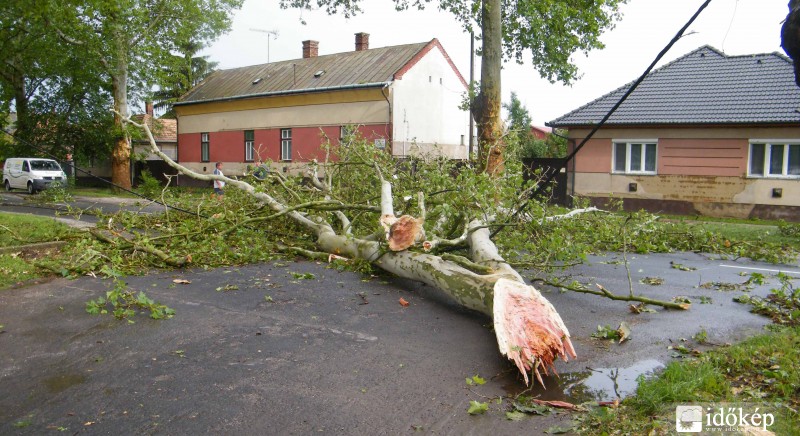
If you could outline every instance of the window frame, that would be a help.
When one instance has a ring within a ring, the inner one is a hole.
[[[210,162],[210,136],[208,132],[201,132],[200,137],[200,162]]]
[[[244,138],[245,158],[245,162],[252,162],[255,160],[254,137],[254,130],[244,130]],[[249,134],[249,140],[248,137],[248,132]]]
[[[782,179],[800,179],[800,173],[796,174],[789,174],[790,155],[793,147],[800,153],[800,139],[750,139],[748,143],[747,178]],[[771,173],[772,161],[772,150],[773,146],[779,146],[783,147],[781,166],[781,174],[775,174]],[[754,145],[759,145],[764,147],[762,159],[763,159],[761,173],[753,173],[753,151]]]
[[[658,175],[658,139],[612,139],[612,153],[611,162],[612,166],[611,171],[612,174]],[[640,170],[631,170],[631,151],[632,145],[641,145]],[[625,170],[617,170],[617,144],[625,144]],[[654,154],[654,170],[646,170],[648,152],[647,154],[648,145],[654,145],[655,149]]]
[[[289,162],[292,161],[292,128],[281,128],[280,131],[281,161]]]

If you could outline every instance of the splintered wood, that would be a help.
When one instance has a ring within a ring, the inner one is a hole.
[[[494,325],[500,351],[515,363],[524,378],[526,386],[529,382],[528,373],[532,372],[543,386],[542,372],[548,376],[551,370],[555,375],[554,361],[560,357],[566,362],[570,356],[575,358],[576,354],[570,340],[570,335],[560,316],[551,304],[535,288],[516,281],[500,278],[494,286]]]

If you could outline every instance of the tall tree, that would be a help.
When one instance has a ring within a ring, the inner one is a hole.
[[[522,103],[517,96],[516,92],[511,91],[511,101],[502,105],[508,112],[508,129],[516,135],[516,140],[518,144],[517,153],[520,158],[554,158],[566,156],[566,140],[563,135],[563,132],[554,131],[543,139],[537,138],[532,131],[532,118],[528,110]]]
[[[193,40],[177,44],[179,53],[170,56],[170,61],[163,66],[157,81],[158,90],[153,93],[155,108],[165,111],[163,118],[175,118],[175,114],[172,106],[181,96],[185,94],[198,84],[217,68],[218,62],[209,61],[208,56],[197,56],[198,52],[204,48],[204,44]]]
[[[232,10],[241,6],[243,0],[50,0],[43,15],[49,26],[69,47],[69,54],[84,60],[87,67],[99,70],[110,85],[115,113],[129,115],[129,99],[136,99],[146,91],[144,84],[155,74],[155,69],[166,59],[175,48],[175,42],[189,40],[191,34],[198,41],[211,40],[230,28]],[[112,153],[112,182],[126,189],[131,187],[130,166],[130,139],[123,124],[123,117],[115,115],[116,137]]]
[[[452,12],[468,31],[476,25],[481,28],[482,55],[480,89],[471,105],[471,111],[478,127],[479,157],[485,170],[491,174],[503,172],[505,146],[502,140],[501,97],[501,68],[503,58],[523,63],[526,51],[531,53],[529,60],[542,77],[552,82],[570,83],[578,77],[578,69],[570,58],[576,51],[587,52],[594,48],[604,47],[598,36],[610,29],[621,16],[617,8],[628,0],[417,0],[412,3],[407,0],[394,0],[397,10],[403,10],[412,6],[421,9],[430,3],[437,2],[439,9]],[[323,8],[330,14],[341,13],[348,16],[361,12],[360,0],[279,0],[283,8]]]
[[[526,107],[522,103],[517,96],[516,92],[512,91],[510,101],[502,105],[508,112],[508,130],[515,135],[519,144],[520,157],[541,157],[541,152],[536,149],[536,137],[531,133],[532,118]]]
[[[39,85],[56,71],[60,70],[59,65],[63,59],[54,49],[52,37],[48,34],[40,15],[40,9],[36,3],[25,0],[9,0],[0,3],[0,51],[3,55],[0,65],[0,90],[5,106],[17,113],[16,129],[15,136],[23,140],[15,143],[18,145],[28,141],[33,135],[32,130],[35,125],[29,110],[31,99],[36,95]]]

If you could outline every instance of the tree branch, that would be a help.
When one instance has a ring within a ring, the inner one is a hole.
[[[555,282],[545,279],[537,278],[533,280],[551,286],[575,292],[595,295],[605,297],[617,301],[633,301],[660,306],[666,308],[682,310],[688,310],[691,306],[691,304],[670,302],[648,298],[643,296],[631,295],[626,296],[612,293],[599,284],[596,284],[599,290],[593,290],[579,284],[573,285],[567,285],[559,282]]]
[[[221,180],[246,192],[269,206],[273,211],[280,212],[288,208],[283,204],[271,196],[263,192],[257,192],[253,186],[245,182],[218,175],[206,175],[195,172],[175,162],[158,148],[152,133],[146,123],[142,124],[132,121],[129,117],[125,117],[115,110],[114,112],[126,120],[126,122],[144,130],[151,146],[151,151],[172,167],[182,173],[198,180],[210,181],[215,180]],[[329,224],[315,222],[296,211],[287,212],[289,217],[312,231],[316,234],[332,229]]]

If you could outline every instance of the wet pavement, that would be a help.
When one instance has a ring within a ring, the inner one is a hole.
[[[43,216],[56,216],[57,220],[73,227],[80,228],[93,227],[98,220],[93,211],[100,211],[110,214],[124,210],[142,213],[156,213],[164,211],[165,206],[144,199],[112,197],[92,197],[75,195],[70,203],[45,204],[34,201],[35,197],[20,191],[0,192],[0,212],[21,213]]]
[[[761,331],[767,321],[731,299],[745,291],[742,284],[753,271],[766,275],[768,282],[747,292],[762,296],[778,285],[777,271],[800,277],[799,265],[777,266],[744,260],[730,261],[689,253],[628,256],[634,293],[665,300],[682,295],[693,303],[690,311],[659,310],[655,313],[632,314],[627,303],[539,286],[561,314],[572,335],[578,359],[556,365],[561,376],[545,378],[546,388],[527,389],[513,366],[499,355],[488,317],[465,310],[428,287],[403,280],[339,272],[313,262],[278,262],[234,268],[157,272],[127,279],[130,287],[177,310],[176,318],[158,322],[140,314],[132,324],[105,316],[90,316],[84,310],[86,301],[100,296],[111,287],[111,281],[88,277],[0,291],[0,434],[37,434],[59,430],[71,433],[178,434],[214,433],[261,434],[392,434],[415,432],[438,434],[539,434],[552,427],[569,425],[570,415],[562,412],[515,421],[504,419],[510,396],[525,392],[543,399],[575,402],[615,400],[634,393],[638,376],[650,374],[681,355],[669,347],[709,348],[690,339],[704,330],[710,344],[730,343]],[[630,284],[621,254],[590,256],[587,263],[568,270],[569,280],[601,285],[617,294],[628,294]],[[164,207],[131,199],[78,197],[72,206],[85,209],[158,211]],[[1,194],[0,211],[53,215],[53,209],[31,204],[24,194]],[[623,321],[631,327],[631,339],[621,344],[591,338],[600,324],[615,328]],[[482,401],[505,396],[483,416],[467,415],[470,400]],[[92,225],[95,217],[85,214],[75,217],[59,217],[76,226]],[[489,381],[484,386],[468,387],[464,379],[477,374]],[[664,279],[658,286],[641,283],[648,279]],[[186,285],[173,283],[176,278],[192,281]],[[403,308],[400,297],[411,303]]]
[[[468,416],[469,402],[517,394],[527,389],[511,364],[499,355],[488,317],[462,309],[428,287],[396,279],[336,271],[323,264],[302,261],[269,263],[235,268],[158,272],[127,279],[130,287],[177,310],[175,319],[157,321],[138,314],[134,324],[85,313],[85,301],[101,296],[111,285],[110,281],[88,277],[75,280],[57,279],[43,285],[0,291],[0,434],[38,434],[63,429],[69,433],[106,434],[393,434],[421,432],[435,434],[541,434],[550,427],[567,425],[571,418],[566,412],[509,422],[503,413],[510,400],[492,404],[487,415]],[[723,291],[698,285],[711,282],[741,284],[753,270],[768,275],[768,282],[749,293],[764,296],[779,282],[773,276],[778,268],[800,277],[798,265],[782,267],[743,260],[722,262],[689,252],[663,255],[628,256],[635,292],[654,298],[688,297],[693,303],[690,311],[659,310],[655,313],[632,314],[625,303],[588,295],[544,289],[545,293],[565,320],[579,356],[576,360],[556,365],[561,376],[545,378],[547,389],[536,388],[527,393],[564,401],[609,400],[632,393],[637,376],[648,373],[676,358],[670,344],[708,349],[691,341],[691,337],[704,329],[711,344],[732,342],[762,331],[767,319],[748,313],[747,307],[731,301],[743,291]],[[570,269],[573,279],[599,284],[616,293],[628,293],[628,278],[620,256],[590,257],[588,264]],[[631,327],[631,339],[621,344],[591,338],[598,325],[616,326],[623,320]],[[468,388],[465,379],[477,374],[488,380],[485,385]],[[638,282],[645,277],[663,277],[664,283],[656,287]],[[685,272],[671,267],[673,263],[697,269]],[[189,280],[191,284],[173,284],[177,278]]]

